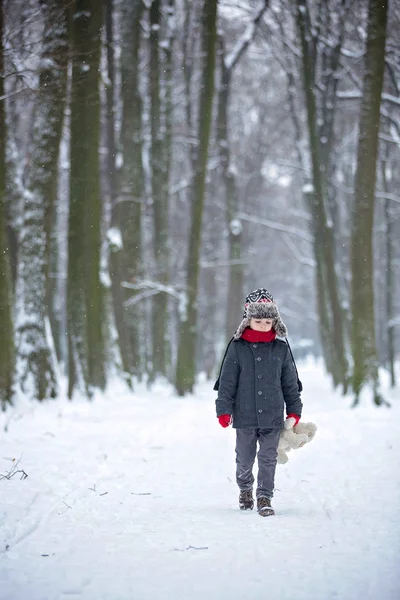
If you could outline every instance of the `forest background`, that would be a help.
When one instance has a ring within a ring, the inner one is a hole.
[[[321,357],[334,386],[352,394],[356,405],[364,388],[376,405],[386,404],[379,385],[379,368],[387,369],[395,387],[395,361],[400,349],[400,153],[400,0],[55,0],[0,0],[0,404],[5,409],[20,393],[37,400],[58,397],[61,379],[67,379],[69,398],[78,392],[90,396],[117,374],[132,388],[137,380],[167,379],[181,396],[191,391],[200,373],[215,377],[226,343],[241,320],[245,294],[263,285],[273,293],[288,329],[295,358]]]

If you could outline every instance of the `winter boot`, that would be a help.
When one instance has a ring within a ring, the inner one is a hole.
[[[257,509],[260,516],[270,516],[275,515],[274,509],[272,507],[270,498],[265,497],[261,497],[257,499]]]
[[[241,510],[252,510],[254,506],[254,502],[252,492],[252,490],[242,490],[240,491],[239,500],[239,506]]]

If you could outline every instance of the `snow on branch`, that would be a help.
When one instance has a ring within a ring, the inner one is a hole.
[[[312,235],[306,233],[295,227],[288,226],[268,219],[263,219],[257,216],[249,215],[241,212],[238,216],[243,220],[261,225],[275,230],[284,232],[298,237],[308,242],[312,243],[313,239]]]
[[[25,88],[21,88],[9,93],[2,96],[0,96],[0,101],[3,101],[11,98],[23,92],[28,91],[26,90],[32,91],[32,89],[28,87],[23,87]]]
[[[384,93],[382,95],[382,99],[387,101],[398,106],[400,106],[400,98],[397,97],[390,94]]]
[[[361,99],[362,97],[362,92],[359,90],[349,90],[347,91],[337,91],[336,93],[336,97],[342,99]]]
[[[347,91],[336,91],[336,97],[342,99],[362,99],[362,92],[359,90],[349,90]],[[382,99],[395,105],[400,106],[400,98],[386,93],[382,93]]]
[[[388,115],[384,115],[388,117],[391,123],[390,126],[390,132],[395,143],[400,147],[400,124],[389,116]]]
[[[244,258],[242,259],[225,260],[211,261],[201,261],[200,265],[202,269],[203,268],[212,268],[229,267],[233,265],[242,265],[251,264],[254,259],[250,258]]]
[[[231,52],[226,58],[225,63],[227,70],[233,70],[243,54],[251,42],[254,38],[258,25],[269,4],[269,0],[263,0],[256,14],[247,27],[242,37],[238,41]]]
[[[124,308],[127,308],[135,305],[142,301],[152,297],[153,296],[157,295],[158,291],[154,290],[149,290],[151,291],[144,291],[135,295],[131,297],[123,303]],[[125,287],[127,286],[122,286]]]
[[[142,280],[135,283],[127,282],[122,282],[121,286],[127,289],[142,290],[142,293],[136,294],[124,302],[124,306],[128,307],[136,304],[142,300],[149,298],[160,293],[165,293],[178,300],[179,306],[179,312],[182,317],[186,316],[187,302],[187,295],[185,290],[179,290],[175,287],[162,284],[161,283],[148,280]]]
[[[362,51],[355,52],[346,48],[343,47],[342,46],[340,51],[342,55],[349,58],[353,58],[358,60],[362,58],[366,52]]]
[[[390,320],[389,320],[387,324],[389,328],[393,328],[397,326],[400,326],[400,316],[397,316]]]
[[[312,268],[316,268],[316,262],[314,259],[305,257],[299,252],[299,250],[293,242],[290,235],[284,234],[282,238],[285,244],[291,252],[293,256],[299,263],[307,266]]]
[[[375,194],[377,198],[392,201],[400,204],[400,196],[397,196],[393,194],[385,192],[376,192],[376,194]]]
[[[115,226],[114,226],[107,230],[107,237],[109,244],[113,247],[118,250],[122,250],[123,246],[122,234],[119,228]]]
[[[122,287],[129,289],[140,290],[152,290],[156,293],[165,293],[172,296],[177,299],[180,299],[182,292],[177,290],[175,287],[162,284],[161,283],[148,280],[141,280],[136,283],[126,282],[121,283]]]
[[[378,138],[384,141],[398,145],[399,145],[399,141],[395,138],[390,136],[383,133],[380,133]]]

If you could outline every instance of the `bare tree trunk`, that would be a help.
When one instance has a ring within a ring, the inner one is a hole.
[[[323,174],[328,165],[322,163],[322,154],[319,137],[316,100],[314,92],[314,85],[315,61],[307,27],[307,20],[308,14],[305,0],[297,0],[297,19],[300,36],[302,52],[304,89],[306,99],[307,119],[312,169],[313,193],[308,196],[310,203],[310,210],[313,220],[314,249],[316,262],[319,263],[320,272],[317,278],[317,288],[320,322],[325,331],[321,336],[327,367],[330,371],[335,385],[342,384],[346,390],[348,375],[348,367],[344,339],[344,332],[342,312],[339,296],[338,281],[335,266],[335,247],[332,227],[328,225],[328,220],[326,211],[327,199],[327,189],[326,180]],[[328,304],[323,301],[325,297]]]
[[[106,49],[107,63],[107,72],[106,101],[106,117],[107,163],[107,176],[109,184],[109,190],[111,205],[114,205],[116,192],[116,170],[115,166],[116,154],[115,127],[115,77],[114,28],[113,22],[114,10],[114,0],[104,0],[105,8]]]
[[[115,7],[114,0],[105,0],[106,41],[107,53],[107,66],[108,84],[106,90],[106,106],[107,124],[106,128],[107,150],[107,172],[108,176],[111,214],[110,224],[111,230],[109,237],[109,268],[111,280],[111,287],[112,305],[118,338],[118,342],[123,373],[128,385],[131,385],[130,375],[132,371],[132,359],[130,349],[129,330],[125,321],[124,297],[122,265],[123,248],[121,242],[121,234],[118,221],[118,205],[117,201],[118,185],[115,160],[117,151],[115,135],[115,84],[116,80],[115,71],[114,34],[113,15]]]
[[[91,0],[75,0],[72,9],[72,47],[73,57],[71,104],[71,162],[68,261],[68,326],[69,348],[69,397],[71,397],[77,384],[81,383],[90,397],[93,387],[103,388],[105,384],[104,329],[104,293],[100,280],[100,257],[102,206],[99,172],[99,135],[100,113],[99,93],[100,35],[103,16],[103,5]]]
[[[393,231],[392,218],[389,208],[390,201],[386,199],[384,208],[386,227],[386,266],[385,270],[386,274],[386,284],[385,288],[386,300],[387,326],[387,345],[388,357],[387,355],[390,376],[391,386],[393,389],[396,385],[395,369],[394,365],[395,361],[395,338],[394,315],[393,296],[394,290],[392,256]]]
[[[373,402],[378,405],[384,402],[379,390],[378,362],[375,337],[372,239],[375,196],[376,170],[378,147],[378,135],[380,120],[380,108],[385,62],[385,47],[388,4],[387,0],[370,0],[364,76],[356,173],[355,178],[355,199],[353,211],[351,250],[352,283],[351,287],[352,317],[352,351],[354,364],[353,373],[353,389],[355,397],[354,404],[358,403],[361,390],[367,383],[372,386]]]
[[[199,117],[198,144],[193,183],[191,190],[191,203],[192,209],[186,281],[187,285],[187,301],[186,314],[183,314],[180,328],[176,380],[176,388],[179,395],[183,395],[187,392],[191,392],[195,381],[197,308],[199,265],[200,259],[202,219],[205,194],[206,174],[209,141],[212,119],[212,109],[214,90],[214,82],[216,43],[217,0],[205,0],[203,7],[202,26],[202,50],[203,54],[202,83],[199,110]]]
[[[394,314],[395,283],[393,275],[393,242],[395,237],[394,222],[390,204],[392,204],[388,196],[384,201],[383,210],[384,228],[385,226],[384,277],[385,281],[384,290],[384,299],[386,307],[386,343],[385,360],[390,376],[391,387],[396,387],[395,362],[395,328],[394,324],[395,312]],[[391,169],[390,158],[390,153],[387,143],[382,151],[383,156],[380,161],[382,187],[385,194],[390,195],[390,188],[387,173]]]
[[[54,360],[49,342],[50,331],[45,325],[49,315],[48,301],[49,297],[48,277],[49,253],[51,237],[51,227],[55,224],[54,209],[58,179],[58,161],[61,138],[67,77],[68,51],[68,19],[67,2],[60,3],[53,0],[41,0],[40,5],[44,20],[44,35],[38,95],[33,115],[33,126],[29,149],[29,164],[27,168],[27,191],[24,204],[24,218],[21,237],[18,283],[18,303],[20,307],[17,332],[18,340],[18,362],[22,388],[29,382],[28,393],[34,398],[41,400],[47,397],[55,397],[57,391]],[[55,22],[59,24],[58,28],[53,27]]]
[[[143,13],[144,5],[141,0],[125,0],[122,6],[122,40],[121,73],[122,114],[121,149],[123,160],[118,179],[118,192],[114,209],[114,220],[121,234],[122,245],[113,260],[118,269],[117,278],[120,278],[120,287],[124,281],[133,284],[143,275],[141,226],[144,189],[144,180],[142,158],[142,102],[139,89],[139,54],[141,39],[141,18]],[[124,349],[124,366],[131,374],[140,375],[141,367],[139,322],[142,314],[140,305],[136,304],[136,292],[123,288],[123,316],[124,332],[120,331]]]
[[[47,298],[46,302],[56,357],[58,361],[66,361],[65,342],[65,313],[64,304],[60,299],[60,289],[65,290],[65,277],[60,271],[63,259],[60,255],[60,243],[58,233],[60,213],[63,209],[64,198],[60,197],[59,191],[60,173],[60,146],[62,142],[63,134],[68,126],[64,113],[68,101],[67,97],[68,75],[67,70],[69,57],[65,48],[68,43],[69,26],[68,19],[68,12],[69,2],[62,0],[58,2],[59,10],[63,9],[63,22],[67,29],[62,40],[66,53],[63,59],[60,81],[61,87],[59,97],[59,113],[55,124],[57,131],[58,145],[57,150],[53,158],[58,161],[57,165],[54,161],[52,176],[53,180],[51,194],[47,199],[46,213],[48,269],[47,284]]]
[[[228,257],[229,263],[229,276],[227,304],[226,338],[231,338],[236,328],[242,308],[243,280],[243,266],[240,262],[242,241],[242,223],[238,216],[239,208],[239,201],[235,175],[232,168],[230,154],[228,123],[228,118],[230,90],[230,85],[232,70],[226,67],[225,55],[222,40],[219,48],[221,58],[220,65],[221,79],[218,97],[218,141],[226,198],[226,216],[229,235],[228,241],[229,251]]]
[[[5,409],[7,405],[11,403],[13,391],[14,367],[14,347],[12,309],[12,287],[10,261],[7,236],[6,197],[6,158],[5,154],[6,142],[5,100],[0,100],[0,329],[1,333],[0,354],[0,409]],[[4,15],[3,0],[0,0],[0,98],[4,97]]]
[[[163,89],[161,78],[161,62],[159,42],[161,14],[161,0],[153,0],[150,9],[150,111],[151,133],[151,180],[154,224],[154,251],[156,272],[155,277],[160,284],[167,285],[169,277],[168,213],[169,205],[169,179],[168,158],[171,148],[166,147],[166,131],[165,112],[161,96]],[[152,358],[153,362],[151,380],[157,376],[166,374],[167,352],[166,334],[167,296],[164,292],[158,292],[153,298],[152,339]],[[174,6],[169,6],[170,10]]]
[[[229,264],[229,277],[227,301],[226,332],[227,340],[232,336],[237,326],[238,318],[242,309],[243,280],[244,276],[241,262],[242,236],[243,227],[238,215],[240,208],[236,180],[231,163],[231,158],[229,134],[229,112],[230,90],[232,75],[237,65],[251,43],[264,14],[268,7],[270,0],[264,0],[253,19],[249,23],[247,33],[244,37],[242,42],[235,47],[229,59],[226,57],[224,41],[220,36],[219,41],[220,73],[220,84],[218,98],[217,137],[226,197],[226,212],[227,226],[229,233],[229,252],[228,256]]]
[[[165,105],[164,109],[165,121],[165,132],[163,149],[164,159],[164,166],[166,193],[168,201],[167,221],[166,226],[167,230],[166,251],[168,257],[167,270],[167,277],[169,282],[170,276],[170,266],[173,247],[173,242],[170,232],[170,212],[169,208],[170,200],[170,193],[171,171],[173,152],[173,121],[174,115],[173,102],[174,73],[173,68],[176,14],[175,0],[167,0],[167,37],[163,46],[165,81]],[[165,349],[163,371],[173,381],[174,375],[171,371],[171,362],[172,352],[170,336],[168,332],[171,316],[171,312],[168,308],[168,301],[167,299],[164,338],[164,347]]]

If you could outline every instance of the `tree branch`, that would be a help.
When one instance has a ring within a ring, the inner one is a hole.
[[[9,480],[17,474],[21,474],[20,480],[26,479],[28,476],[26,472],[22,469],[18,469],[18,468],[21,458],[16,461],[13,458],[13,465],[10,471],[6,472],[6,474],[0,474],[0,480],[6,479]]]
[[[241,39],[237,43],[231,52],[227,57],[225,61],[225,66],[228,71],[232,71],[238,63],[240,59],[251,42],[254,39],[257,28],[269,4],[269,0],[263,0],[255,16],[248,25]]]
[[[250,215],[243,213],[239,213],[238,216],[242,220],[258,224],[272,229],[290,234],[300,238],[310,243],[313,243],[314,239],[312,235],[303,232],[298,229],[276,222],[267,219],[263,219],[257,216]]]

